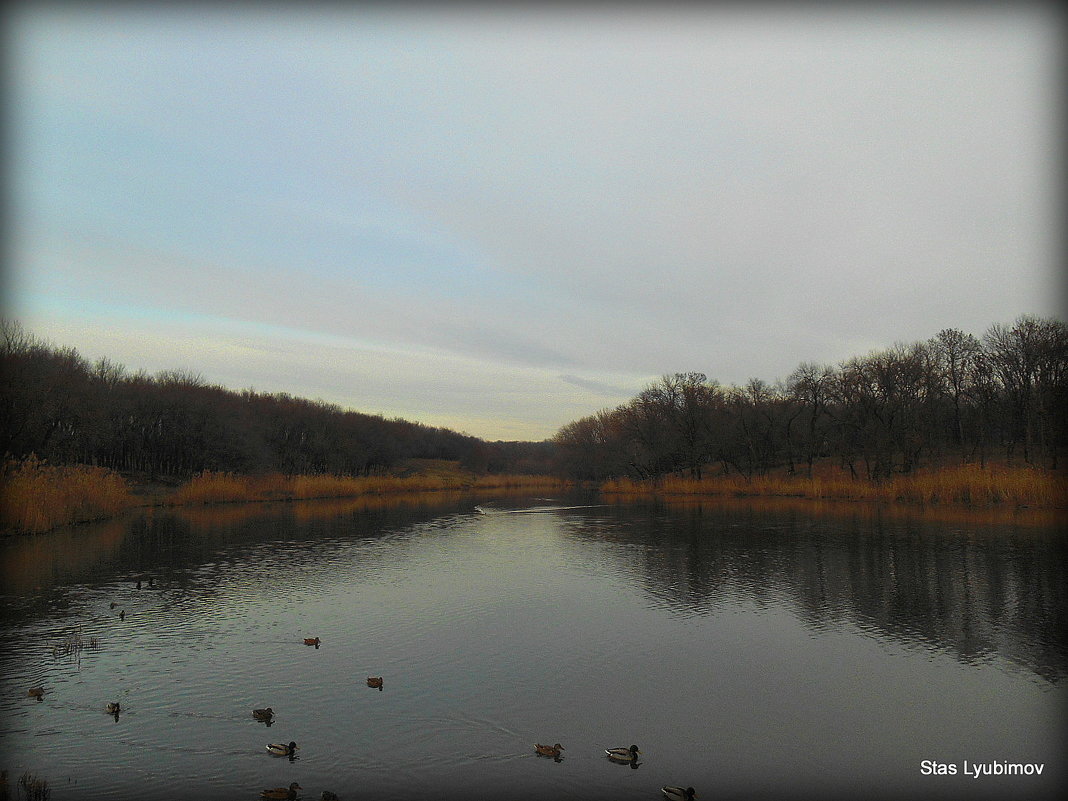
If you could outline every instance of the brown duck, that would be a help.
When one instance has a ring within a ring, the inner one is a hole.
[[[304,789],[296,782],[292,782],[287,789],[286,787],[261,790],[261,798],[268,799],[297,799],[297,790]]]

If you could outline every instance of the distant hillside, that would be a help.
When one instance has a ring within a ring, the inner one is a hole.
[[[476,437],[397,418],[388,419],[286,394],[237,391],[207,384],[200,375],[187,372],[133,373],[105,358],[89,363],[73,348],[52,346],[25,332],[19,324],[3,321],[0,345],[0,450],[6,458],[23,459],[32,454],[52,464],[85,464],[144,474],[151,481],[164,477],[186,477],[206,470],[245,473],[278,472],[290,475],[368,475],[389,472],[404,459],[450,460],[473,472],[534,473],[548,471],[549,443],[488,443]]]

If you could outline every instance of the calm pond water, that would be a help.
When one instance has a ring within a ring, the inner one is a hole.
[[[522,499],[440,495],[391,506],[349,502],[236,506],[149,514],[0,544],[3,556],[2,757],[11,797],[26,772],[48,780],[52,799],[258,799],[260,790],[299,782],[304,800],[330,789],[344,799],[657,799],[661,785],[693,785],[699,799],[918,798],[1053,798],[1066,786],[1064,718],[1068,661],[1065,539],[1061,526],[1009,519],[995,524],[852,506],[841,509],[737,502],[684,506],[606,504],[591,498]],[[973,777],[976,764],[1042,764],[1042,775]],[[636,743],[643,752],[636,767],[609,762],[602,749]],[[294,759],[267,754],[265,744],[295,740],[300,747]],[[560,761],[535,755],[534,743],[564,744]],[[955,765],[957,775],[924,775],[924,761]],[[270,727],[252,718],[251,709],[271,706],[277,715]],[[37,684],[48,690],[40,702],[26,695]],[[382,690],[367,687],[367,676],[383,676]],[[117,719],[104,711],[112,700],[122,705]]]

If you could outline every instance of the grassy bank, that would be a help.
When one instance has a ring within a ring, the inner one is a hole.
[[[601,485],[602,492],[611,495],[678,497],[750,496],[807,498],[821,500],[857,500],[927,504],[958,504],[978,507],[1003,506],[1055,509],[1068,507],[1068,481],[1064,474],[1024,467],[960,465],[900,476],[878,483],[853,479],[838,471],[825,471],[812,477],[786,474],[745,478],[739,475],[715,476],[698,480],[672,477],[654,481],[612,480]]]
[[[54,467],[34,459],[4,464],[0,478],[0,532],[39,533],[66,525],[108,518],[136,506],[192,506],[210,504],[347,498],[451,491],[512,490],[519,492],[556,492],[567,488],[568,482],[545,476],[492,475],[480,476],[461,470],[457,463],[438,460],[420,460],[402,465],[397,475],[358,477],[322,476],[245,475],[205,472],[182,484],[169,485],[140,476],[131,480],[106,469],[86,466]]]
[[[116,473],[102,468],[84,466],[54,467],[32,458],[21,462],[11,461],[5,463],[0,474],[0,530],[37,533],[65,525],[109,518],[136,504],[129,483]]]
[[[279,474],[248,476],[225,473],[205,473],[198,475],[166,497],[164,505],[178,505],[279,500],[303,500],[352,497],[372,494],[376,495],[450,490],[513,489],[519,491],[551,491],[565,489],[566,483],[558,479],[542,476],[514,476],[504,475],[478,476],[457,471],[449,472],[440,471],[425,474],[370,476],[365,477],[309,476],[286,477]]]
[[[452,491],[503,491],[553,493],[566,490],[571,483],[547,476],[477,475],[463,470],[454,462],[423,460],[406,463],[393,475],[360,477],[263,475],[256,476],[206,472],[176,487],[127,479],[107,469],[83,466],[54,467],[33,459],[6,463],[0,472],[0,531],[31,533],[47,531],[60,526],[108,518],[136,506],[196,506],[212,504],[354,498]],[[655,481],[611,480],[601,486],[602,494],[617,499],[648,497],[673,498],[754,497],[865,501],[986,508],[1068,509],[1068,481],[1065,474],[1024,467],[962,465],[921,472],[879,483],[854,480],[836,469],[823,469],[813,477],[783,474],[746,479],[739,475],[717,476],[702,479],[666,478]]]

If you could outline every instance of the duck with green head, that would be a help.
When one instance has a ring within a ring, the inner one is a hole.
[[[633,762],[637,760],[638,756],[641,752],[636,745],[632,745],[628,748],[611,748],[605,750],[606,755],[612,760],[624,762]]]
[[[666,786],[661,788],[665,797],[671,801],[693,801],[696,797],[694,787]]]
[[[276,743],[268,744],[266,747],[267,751],[274,755],[283,756],[293,756],[299,748],[295,742],[296,741],[291,741],[287,744]]]

